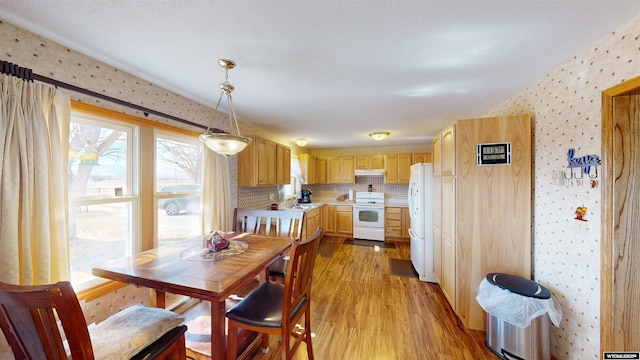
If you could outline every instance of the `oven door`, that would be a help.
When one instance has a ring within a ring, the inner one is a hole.
[[[374,206],[366,206],[353,205],[353,237],[357,239],[363,239],[384,241],[384,207]]]
[[[353,207],[353,227],[369,227],[384,228],[384,207],[363,206],[355,205]]]

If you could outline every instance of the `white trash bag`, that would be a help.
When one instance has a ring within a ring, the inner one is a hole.
[[[560,305],[555,303],[552,297],[545,299],[541,299],[529,297],[514,293],[491,283],[485,278],[480,284],[478,290],[477,301],[486,312],[500,319],[520,328],[525,328],[531,325],[531,321],[541,315],[548,314],[552,323],[558,328],[562,317],[562,311]]]

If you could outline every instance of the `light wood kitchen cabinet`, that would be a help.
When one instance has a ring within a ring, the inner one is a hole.
[[[384,159],[383,155],[355,155],[355,169],[359,170],[368,169],[384,169]]]
[[[412,164],[421,163],[431,163],[432,161],[432,154],[430,153],[416,153],[412,154]]]
[[[326,234],[332,234],[344,236],[352,236],[353,230],[352,205],[337,205],[325,204],[322,208],[322,223]]]
[[[410,169],[412,158],[412,154],[392,154],[384,156],[385,172],[385,184],[408,184],[410,180]]]
[[[322,225],[326,233],[336,233],[336,205],[323,205],[322,208]]]
[[[315,233],[322,222],[322,214],[321,207],[318,207],[311,210],[305,212],[305,218],[301,237],[303,241],[304,240],[311,237]]]
[[[409,240],[408,231],[410,227],[410,217],[408,208],[400,207],[385,207],[385,237],[397,240]]]
[[[272,141],[262,138],[254,136],[250,136],[253,142],[246,147],[242,152],[238,153],[238,186],[247,186],[278,185],[278,144]],[[286,172],[288,168],[290,175],[290,158],[289,165],[286,165],[285,154],[290,154],[290,149],[282,145],[280,164],[282,165],[281,176],[286,177]]]
[[[299,154],[298,159],[303,179],[304,179],[304,184],[317,184],[316,168],[317,170],[317,157],[307,154]]]
[[[276,161],[276,180],[278,185],[290,184],[291,180],[291,151],[289,147],[280,144],[276,144],[276,152],[277,156]]]
[[[433,177],[433,207],[439,211],[433,211],[433,263],[435,276],[438,283],[442,284],[442,251],[441,238],[442,216],[441,208],[442,200],[442,179],[439,177]]]
[[[328,183],[327,180],[327,159],[323,157],[321,158],[317,158],[316,161],[316,183],[319,184],[324,184]]]
[[[455,124],[452,124],[443,131],[441,137],[442,141],[441,156],[441,172],[443,176],[455,175],[456,166],[455,161],[456,152],[455,139]]]
[[[337,205],[336,208],[336,233],[349,236],[353,235],[353,219],[352,210],[353,212],[352,206],[348,205]]]
[[[410,218],[409,209],[408,207],[406,207],[401,208],[401,239],[408,240],[410,239],[409,235],[410,223]]]
[[[433,162],[433,173],[434,177],[442,176],[442,161],[441,154],[442,144],[441,133],[433,138],[433,154],[432,158]]]
[[[475,299],[478,286],[484,277],[490,272],[506,272],[526,278],[531,277],[531,120],[529,115],[518,115],[489,118],[458,120],[434,138],[434,196],[433,200],[434,216],[433,236],[434,240],[434,271],[445,296],[465,327],[478,330],[486,330],[486,315]],[[476,166],[477,144],[487,144],[511,142],[511,163],[497,166]]]
[[[355,183],[354,168],[354,156],[344,156],[342,157],[331,157],[327,158],[328,164],[328,169],[327,173],[328,183],[332,184],[341,183],[349,183],[351,184]]]

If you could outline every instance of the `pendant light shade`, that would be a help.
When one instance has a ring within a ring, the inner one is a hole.
[[[236,116],[231,93],[235,87],[228,82],[228,70],[234,68],[236,64],[232,60],[226,59],[219,59],[218,64],[225,69],[225,82],[219,84],[221,91],[220,96],[215,108],[213,117],[206,131],[198,137],[209,148],[215,152],[225,156],[234,155],[241,151],[251,143],[251,139],[240,135],[239,129]],[[220,103],[226,96],[228,103],[229,124],[231,128],[230,132],[218,129],[210,129],[217,114]],[[232,134],[234,124],[237,135]]]

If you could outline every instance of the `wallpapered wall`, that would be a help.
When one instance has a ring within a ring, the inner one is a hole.
[[[600,187],[592,188],[590,183],[575,181],[564,186],[552,185],[552,172],[566,168],[568,148],[575,148],[576,156],[600,153],[600,95],[603,90],[640,74],[639,54],[640,48],[640,16],[619,29],[490,111],[485,116],[530,113],[534,120],[534,222],[533,264],[536,281],[550,288],[555,299],[562,305],[564,316],[561,327],[552,329],[552,352],[559,359],[599,359],[600,225]],[[209,122],[213,110],[185,98],[7,23],[0,21],[0,59],[33,69],[36,73],[148,107],[205,125]],[[98,305],[108,303],[110,312],[116,310],[115,302],[123,306],[138,303],[148,295],[147,290],[129,286],[107,296],[83,304],[88,319],[97,319],[103,317]],[[303,151],[285,140],[279,139],[241,122],[241,133],[258,135],[291,146],[293,155]],[[140,113],[91,98],[75,95],[75,99],[143,117]],[[578,225],[574,213],[577,206],[587,206],[586,223]],[[311,151],[316,156],[334,156],[331,151]],[[236,163],[230,161],[231,173],[236,175]],[[223,127],[223,119],[217,118],[213,125]],[[319,186],[318,192],[332,191]],[[364,148],[365,153],[377,153]],[[232,185],[238,182],[232,175]],[[162,122],[171,122],[158,118]]]
[[[566,171],[568,149],[574,148],[576,157],[593,154],[601,156],[601,91],[640,75],[640,18],[637,18],[582,52],[536,82],[485,114],[487,116],[527,113],[534,119],[534,188],[533,192],[534,212],[534,236],[533,259],[535,280],[548,287],[562,306],[564,316],[560,327],[552,329],[552,353],[559,359],[599,359],[600,313],[600,247],[601,187],[593,188],[589,180],[573,180],[563,186],[553,185],[553,171]],[[586,222],[575,220],[575,211],[578,206],[587,206]]]

